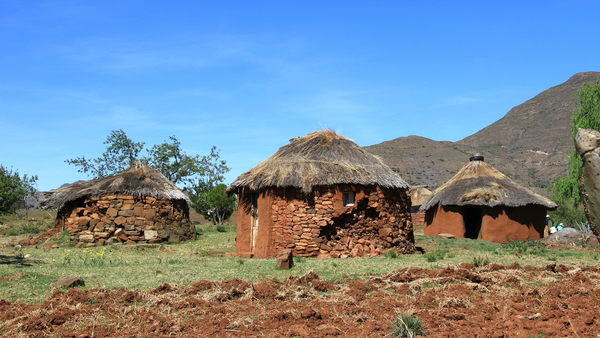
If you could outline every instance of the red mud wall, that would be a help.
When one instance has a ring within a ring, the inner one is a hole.
[[[466,231],[461,207],[453,206],[442,206],[438,205],[436,208],[431,208],[426,211],[425,220],[424,235],[429,236],[436,236],[441,233],[446,233],[454,235],[457,238],[465,238]]]
[[[499,243],[507,243],[506,236],[513,240],[525,240],[529,239],[536,240],[542,238],[545,224],[545,220],[546,210],[539,206],[528,205],[528,206],[513,208],[500,207],[482,207],[481,239]],[[453,235],[457,238],[465,238],[466,230],[462,213],[464,208],[457,206],[439,206],[426,211],[424,235],[429,236],[436,236],[441,233],[448,233]]]
[[[371,256],[377,255],[392,247],[398,247],[401,252],[411,252],[415,246],[409,209],[410,203],[409,198],[404,190],[392,190],[375,187],[361,187],[342,186],[316,188],[311,196],[307,196],[297,189],[274,189],[261,194],[257,199],[259,226],[253,250],[252,245],[251,225],[252,221],[250,204],[251,199],[246,196],[240,196],[238,218],[238,232],[236,240],[236,254],[245,257],[273,257],[282,249],[291,249],[295,256],[316,257],[354,257],[366,255]],[[343,206],[342,196],[345,191],[355,193],[354,206]]]
[[[258,194],[240,194],[238,197],[238,225],[236,237],[236,255],[240,257],[268,257],[271,250],[271,214],[272,208],[271,206],[273,198],[271,193],[266,192]],[[257,220],[258,227],[254,235],[252,234],[253,214]],[[253,197],[256,199],[255,208],[253,211],[252,201]],[[253,237],[255,238],[253,244]]]
[[[515,240],[526,240],[530,239],[535,240],[542,238],[545,222],[546,209],[539,206],[532,206],[527,206],[514,208],[498,207],[491,208],[487,207],[483,208],[484,216],[482,220],[482,239],[498,243],[507,243],[506,237]]]

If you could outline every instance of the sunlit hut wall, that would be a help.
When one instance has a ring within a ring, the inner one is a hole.
[[[390,248],[396,248],[405,254],[414,250],[414,239],[410,213],[410,200],[407,183],[387,166],[352,141],[329,130],[325,130],[293,139],[265,161],[238,177],[228,188],[227,193],[238,195],[238,224],[236,242],[236,255],[243,257],[274,257],[281,249],[292,249],[294,256],[317,257],[351,257],[379,255]]]
[[[189,219],[188,197],[158,171],[143,164],[137,164],[117,175],[88,181],[79,181],[64,187],[45,193],[45,198],[42,202],[43,207],[57,208],[56,225],[48,232],[55,233],[64,229],[70,232],[72,243],[81,246],[100,246],[105,244],[120,243],[130,244],[139,243],[175,242],[195,238],[196,232]]]
[[[424,234],[428,236],[436,236],[441,233],[451,234],[458,238],[482,239],[498,243],[506,243],[508,238],[515,240],[539,239],[543,237],[546,211],[555,209],[557,205],[552,201],[521,186],[485,162],[483,156],[473,156],[467,164],[451,179],[432,193],[421,206],[421,210],[426,211]]]

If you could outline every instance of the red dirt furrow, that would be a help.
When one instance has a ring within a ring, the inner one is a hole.
[[[0,301],[0,333],[8,337],[301,337],[383,337],[391,332],[391,323],[398,314],[407,313],[420,318],[426,327],[427,337],[596,337],[600,332],[600,265],[586,268],[570,268],[554,264],[543,267],[489,265],[479,270],[468,263],[435,270],[408,268],[378,278],[329,282],[320,280],[316,272],[283,280],[265,280],[254,283],[238,280],[215,282],[201,281],[189,286],[162,285],[152,290],[136,290],[72,289],[65,291],[55,290],[45,303],[37,305]]]

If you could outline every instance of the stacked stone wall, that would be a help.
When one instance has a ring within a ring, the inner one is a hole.
[[[425,226],[425,211],[418,211],[418,210],[411,213],[413,227],[420,226]]]
[[[276,253],[283,249],[292,249],[295,256],[316,257],[354,257],[379,255],[391,248],[395,248],[404,253],[411,253],[414,249],[414,240],[410,210],[410,200],[405,190],[395,189],[382,189],[378,187],[368,187],[356,193],[357,199],[353,206],[346,207],[342,205],[340,188],[322,187],[315,190],[313,196],[305,196],[301,191],[275,190],[271,213],[273,245],[272,252]]]
[[[84,200],[74,201],[64,207],[59,213],[57,220],[63,228],[71,233],[71,242],[78,246],[101,246],[107,244],[121,243],[125,244],[171,242],[177,242],[189,239],[195,239],[195,229],[189,220],[189,209],[185,201],[150,197],[139,197],[123,194],[110,194],[99,196],[89,197]]]

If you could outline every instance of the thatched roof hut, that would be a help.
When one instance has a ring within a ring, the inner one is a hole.
[[[189,198],[160,172],[143,164],[138,163],[117,175],[104,178],[76,182],[42,194],[44,198],[41,202],[42,208],[58,208],[56,225],[48,233],[41,235],[38,239],[43,240],[57,232],[67,229],[71,234],[71,241],[79,246],[94,246],[120,242],[128,244],[139,243],[152,243],[165,241],[174,242],[195,238],[195,229],[189,222]]]
[[[377,185],[387,188],[394,188],[405,189],[410,186],[397,174],[373,155],[367,152],[352,141],[330,130],[324,130],[293,139],[266,160],[240,176],[229,186],[228,192],[257,191],[267,188],[299,188],[305,193],[310,193],[315,186],[327,186],[339,184],[364,185]]]
[[[390,247],[402,245],[409,252],[414,242],[410,220],[410,198],[408,194],[409,185],[381,161],[361,148],[354,142],[329,130],[324,130],[293,139],[266,160],[240,176],[228,187],[227,192],[238,194],[238,233],[236,243],[236,251],[239,256],[254,257],[273,257],[282,249],[292,249],[296,256],[334,257],[376,255]]]
[[[425,210],[429,209],[437,204],[463,206],[468,205],[487,206],[492,207],[500,205],[508,207],[519,207],[527,205],[538,205],[546,207],[548,209],[553,209],[557,207],[555,203],[549,199],[538,194],[518,184],[508,177],[484,161],[483,156],[473,156],[467,164],[452,178],[433,192],[421,206],[421,210]]]
[[[554,209],[558,206],[552,201],[518,184],[484,161],[483,156],[473,156],[467,164],[452,178],[433,192],[423,203],[419,209],[427,212],[425,235],[436,235],[441,232],[453,234],[457,237],[480,238],[501,242],[506,242],[506,237],[520,240],[532,238],[536,239],[542,237],[546,211]],[[505,216],[499,218],[500,213]]]
[[[425,211],[420,211],[419,209],[420,207],[432,192],[429,190],[427,185],[419,185],[417,186],[411,186],[409,193],[411,201],[411,208],[410,208],[413,227],[419,227],[424,226],[425,222]]]
[[[413,207],[416,206],[421,206],[427,198],[432,193],[428,188],[426,185],[421,185],[419,186],[412,186],[410,190],[411,202]]]
[[[135,197],[143,197],[148,196],[156,198],[162,198],[170,200],[183,200],[189,202],[189,198],[160,172],[144,164],[135,164],[121,173],[114,176],[90,180],[81,180],[47,192],[43,192],[43,199],[40,204],[44,208],[52,208],[61,209],[67,202],[92,196],[99,196],[107,194],[118,194],[116,193],[131,195]]]

